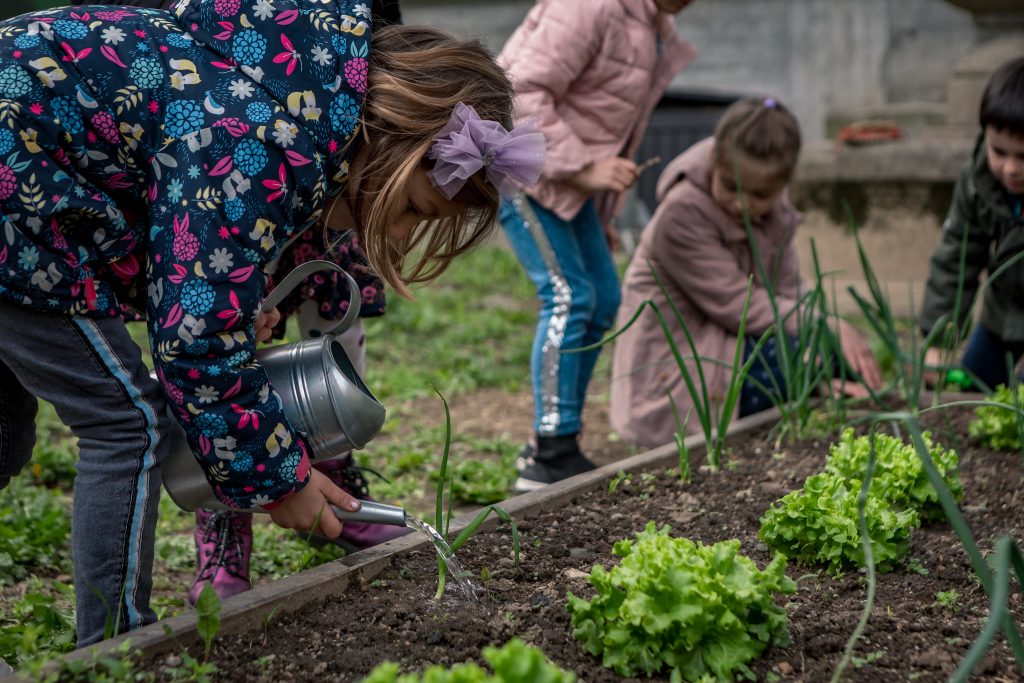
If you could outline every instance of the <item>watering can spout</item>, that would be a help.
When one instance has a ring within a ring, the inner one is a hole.
[[[375,501],[360,501],[362,507],[357,511],[346,511],[332,505],[332,508],[338,518],[344,522],[349,521],[373,524],[378,524],[407,527],[407,515],[404,508],[380,503]]]

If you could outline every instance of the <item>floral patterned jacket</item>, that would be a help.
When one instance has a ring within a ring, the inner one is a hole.
[[[253,323],[266,290],[265,268],[285,242],[317,220],[326,199],[344,184],[365,92],[370,34],[369,4],[335,0],[223,0],[182,0],[174,11],[92,6],[31,13],[0,24],[0,299],[72,316],[119,316],[131,309],[145,311],[158,378],[219,498],[232,506],[270,505],[306,483],[310,467],[304,444],[288,423],[262,366],[255,360]]]

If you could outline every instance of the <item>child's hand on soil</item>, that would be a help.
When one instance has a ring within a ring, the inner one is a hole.
[[[343,510],[355,511],[359,509],[360,505],[357,499],[348,494],[332,482],[330,478],[313,467],[308,483],[301,490],[286,497],[279,505],[268,511],[273,522],[281,527],[307,533],[314,532],[332,539],[338,537],[342,530],[342,523],[332,511],[329,505],[334,505]]]
[[[275,307],[267,311],[261,311],[255,322],[255,334],[257,343],[268,341],[272,337],[273,328],[281,321],[281,312]]]
[[[858,329],[844,320],[839,320],[839,331],[842,353],[852,369],[862,380],[864,385],[873,390],[878,390],[882,384],[882,375],[880,366],[865,337]],[[863,385],[859,388],[865,395],[869,394]]]
[[[593,162],[582,170],[566,179],[567,183],[588,193],[609,190],[620,192],[626,190],[634,184],[638,176],[638,167],[632,160],[619,157],[611,157]]]
[[[871,393],[865,385],[857,382],[848,381],[844,381],[840,379],[831,379],[833,395],[837,397],[840,395],[854,399],[865,399],[870,397]]]
[[[934,369],[944,365],[943,353],[941,349],[937,347],[931,347],[927,349],[924,358],[924,366],[923,379],[927,387],[936,387],[940,381],[942,373]]]

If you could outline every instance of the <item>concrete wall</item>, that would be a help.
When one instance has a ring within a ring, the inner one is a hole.
[[[977,31],[968,13],[941,0],[698,0],[676,17],[680,35],[700,49],[699,58],[673,82],[673,88],[736,94],[775,94],[794,107],[809,139],[823,136],[828,110],[910,101],[944,101],[949,70],[974,41]],[[403,13],[408,23],[430,23],[484,38],[492,49],[498,50],[533,3],[525,0],[403,0]]]

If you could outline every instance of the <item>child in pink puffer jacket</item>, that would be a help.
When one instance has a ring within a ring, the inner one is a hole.
[[[678,38],[673,17],[692,0],[538,0],[498,57],[510,73],[516,93],[517,121],[535,121],[546,139],[547,151],[541,182],[528,192],[502,204],[500,219],[512,246],[537,289],[542,305],[531,360],[535,413],[535,441],[527,445],[518,463],[517,492],[532,490],[594,468],[577,446],[581,415],[589,380],[599,352],[560,353],[597,342],[613,324],[619,301],[619,284],[609,245],[615,242],[610,221],[621,206],[622,194],[637,180],[638,168],[632,158],[640,143],[650,114],[671,80],[696,54],[692,47]]]

